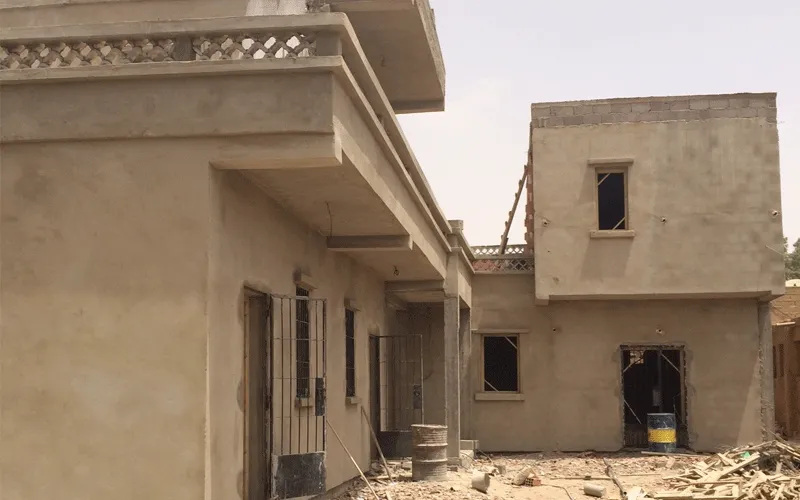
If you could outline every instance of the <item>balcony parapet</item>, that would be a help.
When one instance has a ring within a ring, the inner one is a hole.
[[[476,259],[473,263],[473,269],[477,274],[490,273],[505,273],[532,274],[534,270],[534,258],[527,245],[522,244],[520,245],[507,245],[504,253],[500,255],[500,245],[495,245],[473,246],[472,249]]]
[[[301,16],[271,16],[206,20],[189,20],[178,22],[143,22],[40,28],[26,28],[6,30],[0,37],[0,70],[50,68],[200,61],[297,58],[331,54],[318,43],[327,34],[337,36],[348,29],[335,14]]]

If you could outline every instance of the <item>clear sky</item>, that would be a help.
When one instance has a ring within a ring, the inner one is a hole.
[[[642,96],[777,91],[780,141],[783,225],[790,242],[800,238],[800,13],[800,0],[669,0],[596,0],[432,0],[447,73],[446,112],[401,116],[403,128],[448,219],[464,219],[466,236],[471,244],[498,244],[526,159],[531,102]],[[511,242],[523,242],[523,218],[520,210],[512,227]]]

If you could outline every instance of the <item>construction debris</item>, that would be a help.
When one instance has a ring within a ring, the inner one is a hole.
[[[484,493],[487,493],[490,483],[490,474],[480,471],[473,471],[472,478],[471,482],[472,488]]]
[[[591,483],[586,483],[583,488],[584,494],[594,497],[601,498],[605,496],[606,491],[605,487],[597,484]]]
[[[783,500],[800,499],[800,448],[779,440],[775,440],[757,445],[738,447],[727,452],[714,455],[704,461],[694,463],[682,474],[665,478],[672,485],[672,489],[655,493],[652,497],[658,500],[704,500],[768,499]]]

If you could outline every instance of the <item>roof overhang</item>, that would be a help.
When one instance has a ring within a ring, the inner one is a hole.
[[[445,70],[433,13],[428,0],[330,0],[331,10],[347,14],[367,57],[396,113],[412,113],[444,110],[445,88]]]

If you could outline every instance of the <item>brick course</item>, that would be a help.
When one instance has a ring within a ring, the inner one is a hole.
[[[583,101],[538,103],[532,105],[533,128],[548,128],[552,127],[645,122],[702,120],[728,118],[761,118],[770,123],[777,123],[776,93],[755,94],[709,95],[687,96],[629,98]]]

